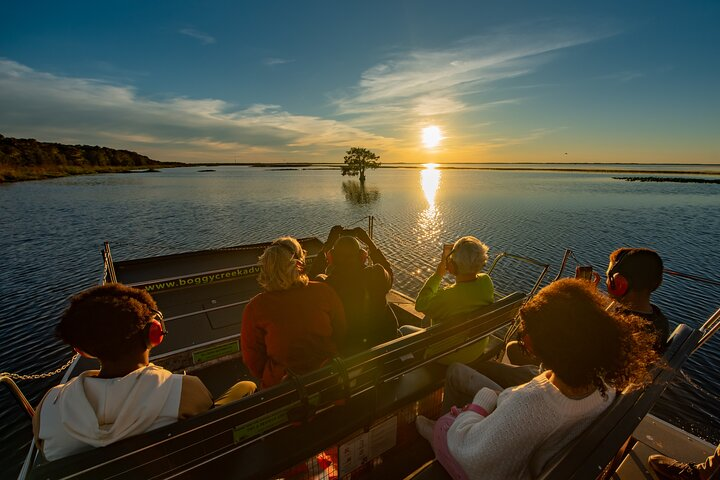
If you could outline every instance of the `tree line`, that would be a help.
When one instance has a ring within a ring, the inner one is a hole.
[[[22,139],[6,137],[0,134],[0,165],[12,167],[41,167],[62,166],[85,167],[138,167],[160,165],[164,162],[153,160],[146,156],[127,150],[117,150],[105,147],[82,145],[70,145],[40,142],[34,139]]]

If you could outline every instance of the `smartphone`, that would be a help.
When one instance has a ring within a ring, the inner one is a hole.
[[[454,245],[451,243],[445,243],[443,246],[443,251],[442,256],[443,258],[447,258],[450,254],[452,250]]]
[[[589,281],[593,281],[593,270],[592,266],[577,266],[575,273],[575,278],[584,280]]]

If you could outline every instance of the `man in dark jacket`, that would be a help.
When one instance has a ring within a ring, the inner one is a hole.
[[[347,231],[340,226],[333,226],[326,242],[310,268],[309,276],[326,282],[333,287],[344,305],[348,330],[341,351],[344,356],[353,354],[397,337],[397,322],[387,302],[386,296],[392,286],[393,274],[390,264],[365,231],[359,227]],[[366,246],[367,250],[361,248],[360,241]],[[368,266],[368,258],[373,263]]]

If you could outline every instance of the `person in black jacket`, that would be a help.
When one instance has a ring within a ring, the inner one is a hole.
[[[334,288],[344,305],[348,329],[345,342],[340,350],[344,357],[398,337],[397,321],[387,302],[386,296],[392,287],[393,275],[391,265],[366,232],[360,226],[349,231],[340,226],[333,226],[323,247],[310,268],[309,275],[327,283]],[[366,246],[367,250],[363,249],[360,242]]]

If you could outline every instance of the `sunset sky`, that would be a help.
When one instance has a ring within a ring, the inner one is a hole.
[[[353,146],[365,146],[380,155],[382,162],[581,162],[720,163],[720,1],[593,2],[485,1],[296,1],[228,2],[170,1],[94,1],[63,1],[3,2],[0,35],[0,135],[63,143],[98,145],[133,150],[161,161],[210,162],[342,162],[343,152]]]

